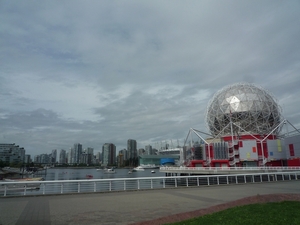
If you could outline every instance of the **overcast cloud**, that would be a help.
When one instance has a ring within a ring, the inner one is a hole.
[[[168,140],[179,141],[182,146],[190,127],[206,131],[205,116],[207,104],[215,92],[227,85],[239,82],[250,82],[267,89],[276,97],[283,109],[284,117],[300,129],[300,1],[259,0],[249,1],[166,1],[95,1],[54,1],[34,1],[0,0],[0,143],[15,143],[25,148],[27,154],[35,155],[45,153],[50,153],[52,149],[68,149],[78,142],[83,144],[83,148],[93,147],[97,153],[105,142],[113,142],[119,150],[126,148],[128,138],[137,140],[139,149],[150,143],[153,147],[158,142]]]

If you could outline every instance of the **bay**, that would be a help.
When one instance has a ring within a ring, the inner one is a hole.
[[[124,168],[119,169],[115,169],[116,173],[112,174],[110,174],[104,173],[104,170],[98,170],[95,168],[51,168],[46,170],[46,175],[43,176],[45,180],[49,181],[52,180],[76,180],[87,179],[87,175],[89,175],[94,179],[103,179],[124,178],[128,178],[149,177],[160,177],[166,175],[163,173],[159,172],[159,169],[145,169],[144,171],[140,171],[129,173],[131,174],[128,173],[129,169],[122,169]],[[155,173],[150,172],[153,170]]]
[[[127,180],[125,185],[124,181],[114,181],[110,182],[105,180],[101,181],[103,179],[126,178],[140,178],[144,177],[148,178],[155,177],[162,177],[166,174],[159,172],[159,169],[145,169],[144,171],[140,171],[129,173],[129,169],[115,169],[116,173],[112,174],[104,173],[104,170],[98,170],[95,168],[50,168],[43,171],[43,175],[30,175],[27,177],[43,177],[45,181],[59,181],[54,183],[41,183],[40,189],[30,189],[26,190],[26,195],[57,194],[62,193],[62,188],[64,193],[78,193],[79,183],[76,181],[91,179],[100,179],[96,182],[84,182],[80,184],[80,192],[97,192],[118,191],[126,189],[127,190],[134,190],[147,188],[149,189],[152,185],[152,188],[157,188],[162,187],[161,180],[154,180],[150,182],[150,180]],[[17,196],[24,195],[24,190],[20,189],[8,189],[6,195],[7,196]],[[59,183],[60,180],[74,180],[74,182],[66,183]],[[150,172],[155,170],[155,173]]]

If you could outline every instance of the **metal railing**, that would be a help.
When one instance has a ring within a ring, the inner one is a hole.
[[[287,172],[280,172],[237,174],[215,175],[180,176],[153,177],[133,178],[96,179],[84,180],[66,180],[44,181],[24,181],[0,182],[0,197],[10,196],[42,195],[65,194],[70,194],[81,193],[123,191],[137,190],[158,189],[198,186],[223,185],[249,183],[282,181],[289,180],[300,180],[300,171],[289,171]]]
[[[268,171],[266,170],[275,171],[300,171],[300,167],[184,167],[180,166],[182,167],[160,167],[160,171],[162,172],[167,171],[250,171]]]

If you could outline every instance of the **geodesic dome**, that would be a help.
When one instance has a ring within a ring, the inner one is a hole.
[[[211,134],[215,136],[217,135],[224,136],[231,135],[231,130],[230,121],[233,121],[233,131],[235,134],[245,134],[248,132],[252,134],[268,134],[280,124],[282,118],[281,115],[281,109],[272,95],[262,88],[258,87],[253,84],[245,83],[239,83],[227,86],[217,92],[210,101],[207,108],[206,118],[206,122]],[[279,129],[275,129],[274,134],[278,134]]]

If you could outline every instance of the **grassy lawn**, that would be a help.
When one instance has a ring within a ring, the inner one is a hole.
[[[300,202],[294,201],[282,201],[284,202],[270,203],[258,204],[254,204],[243,206],[236,207],[215,213],[192,219],[176,223],[171,223],[174,225],[200,225],[198,224],[216,225],[220,224],[225,225],[236,225],[240,224],[247,225],[245,224],[254,225],[254,224],[261,225],[282,225],[280,224],[289,225],[300,225]]]

